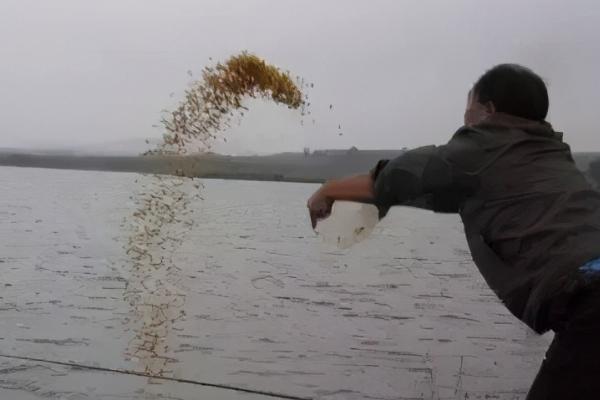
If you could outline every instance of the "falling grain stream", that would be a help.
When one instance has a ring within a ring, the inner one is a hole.
[[[173,370],[170,365],[175,361],[170,354],[170,333],[177,328],[177,323],[185,317],[184,307],[186,296],[181,284],[180,270],[174,261],[174,256],[186,235],[194,224],[189,207],[190,202],[199,201],[201,185],[188,178],[156,175],[134,197],[137,209],[129,220],[130,234],[126,250],[130,258],[130,276],[124,297],[130,305],[132,318],[131,322],[135,332],[127,350],[127,358],[139,361],[139,369],[146,375],[156,377],[173,376]],[[257,56],[244,52],[212,67],[205,67],[202,72],[202,78],[192,83],[185,93],[183,99],[176,109],[164,116],[162,120],[165,131],[162,144],[146,154],[175,154],[180,155],[206,152],[236,115],[242,118],[247,108],[242,104],[245,98],[265,98],[293,109],[299,109],[302,115],[306,115],[307,96],[302,91],[307,85],[299,78],[293,79],[290,74],[268,64]],[[183,188],[191,182],[195,190],[188,191]]]

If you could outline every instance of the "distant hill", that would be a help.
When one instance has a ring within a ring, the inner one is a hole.
[[[319,182],[329,179],[370,170],[379,159],[397,157],[403,151],[334,151],[330,151],[307,156],[302,153],[284,153],[267,156],[228,156],[213,154],[197,156],[113,156],[94,155],[42,153],[30,154],[19,152],[0,152],[0,165],[26,167],[116,171],[183,175],[210,178]]]
[[[213,154],[198,156],[145,156],[129,155],[121,156],[43,153],[37,154],[10,151],[0,152],[0,165],[11,166],[68,169],[99,170],[150,173],[181,175],[208,178],[264,180],[305,182],[319,182],[347,175],[362,173],[371,170],[378,160],[398,157],[404,150],[328,150],[316,151],[311,154],[297,153],[284,153],[267,156],[228,156]],[[576,153],[575,159],[578,166],[596,187],[600,189],[600,153]]]
[[[114,156],[136,156],[154,148],[163,141],[159,139],[133,138],[124,140],[108,142],[99,144],[83,145],[70,148],[79,155],[91,155]]]

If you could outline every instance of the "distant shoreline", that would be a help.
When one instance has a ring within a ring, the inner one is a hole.
[[[175,175],[205,178],[224,179],[280,181],[315,183],[320,183],[326,180],[350,174],[360,173],[370,170],[380,158],[392,158],[398,156],[403,151],[368,151],[360,152],[334,151],[334,153],[318,152],[308,155],[301,153],[284,153],[265,156],[230,156],[213,154],[189,156],[161,156],[157,155],[139,156],[96,156],[49,154],[36,154],[5,152],[0,152],[0,165],[5,166],[104,171]]]
[[[347,175],[362,173],[371,170],[378,160],[393,158],[403,153],[403,150],[332,150],[318,152],[308,155],[301,153],[284,153],[267,156],[229,156],[213,154],[197,156],[97,156],[42,154],[33,154],[9,152],[0,152],[0,166],[26,167],[123,172],[176,175],[202,178],[317,183]],[[576,153],[574,157],[578,166],[596,187],[600,187],[600,152],[596,153]]]

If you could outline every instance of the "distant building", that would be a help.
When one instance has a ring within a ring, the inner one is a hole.
[[[316,150],[312,153],[314,157],[315,156],[340,156],[354,154],[359,153],[359,149],[357,147],[353,146],[351,148],[346,150],[342,149],[328,149]]]
[[[366,158],[373,157],[381,159],[389,159],[394,158],[407,151],[406,147],[401,150],[394,149],[386,150],[361,150],[354,146],[350,148],[345,150],[343,149],[328,149],[314,150],[311,156],[322,157],[337,157],[350,156],[353,158],[359,157],[362,158]]]

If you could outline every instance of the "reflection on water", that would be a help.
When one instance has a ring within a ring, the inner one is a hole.
[[[187,232],[191,230],[193,223],[188,206],[190,202],[199,198],[197,190],[184,190],[193,181],[164,176],[153,176],[142,188],[135,198],[137,208],[131,221],[131,233],[126,250],[131,259],[131,276],[124,295],[131,308],[135,337],[130,341],[127,351],[130,358],[139,360],[141,371],[152,376],[161,376],[172,373],[168,364],[175,361],[169,357],[170,348],[169,344],[170,334],[177,322],[185,317],[184,306],[186,297],[180,286],[180,268],[173,263],[173,255],[180,246]]]

